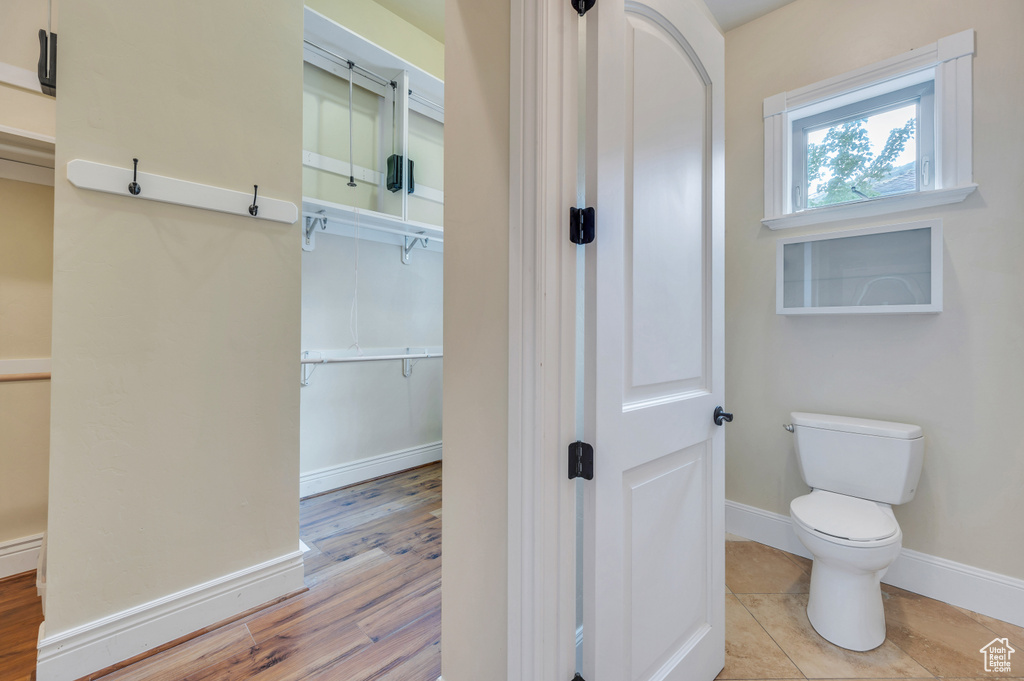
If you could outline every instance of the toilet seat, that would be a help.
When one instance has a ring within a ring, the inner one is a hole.
[[[814,490],[810,494],[794,499],[791,503],[791,516],[797,524],[829,541],[850,546],[878,546],[900,540],[899,526],[889,506],[872,501],[822,490]]]

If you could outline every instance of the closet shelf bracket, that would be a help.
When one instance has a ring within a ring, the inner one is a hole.
[[[312,215],[306,215],[305,220],[303,250],[307,251],[311,251],[315,249],[315,230],[318,225],[322,231],[327,229],[327,218],[324,210],[319,210],[316,216]]]
[[[415,236],[417,237],[404,236],[404,244],[402,252],[402,260],[403,264],[409,264],[411,251],[415,248],[418,241],[425,250],[429,243],[429,238],[425,236]]]

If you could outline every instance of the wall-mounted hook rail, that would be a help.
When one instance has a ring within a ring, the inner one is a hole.
[[[255,204],[247,193],[138,171],[79,159],[67,163],[67,178],[75,187],[124,196],[133,196],[129,188],[131,184],[146,185],[146,192],[135,195],[137,198],[244,216],[252,215],[258,219],[293,224],[298,220],[298,209],[294,203],[263,197],[257,215],[250,210]]]
[[[418,242],[425,250],[429,244],[429,238],[425,236],[418,236],[416,237],[404,236],[404,244],[402,252],[402,260],[403,264],[410,264],[410,254]]]

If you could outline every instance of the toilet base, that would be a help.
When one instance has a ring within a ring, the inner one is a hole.
[[[869,572],[853,572],[846,566],[840,570],[817,558],[813,562],[807,613],[810,623],[823,638],[840,647],[855,651],[868,651],[885,643],[886,629],[880,583],[884,570]]]

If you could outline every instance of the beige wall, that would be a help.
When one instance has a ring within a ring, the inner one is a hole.
[[[314,10],[328,17],[383,48],[443,80],[445,69],[445,45],[418,28],[371,0],[307,0],[305,4]]]
[[[50,354],[53,230],[53,188],[46,186],[0,179],[0,360],[48,358]],[[49,441],[49,412],[50,386],[48,381],[0,383],[0,542],[41,533],[46,529]]]
[[[299,227],[75,189],[58,173],[55,191],[53,353],[47,636],[297,550],[298,540],[298,464],[300,276]],[[224,0],[214,3],[169,3],[128,0],[85,0],[64,6],[57,122],[57,169],[76,157],[126,167],[138,156],[141,170],[239,190],[259,183],[261,195],[301,202],[302,4],[296,0]]]
[[[800,0],[727,34],[726,160],[727,176],[727,395],[736,417],[727,437],[727,498],[786,515],[790,499],[807,491],[797,472],[790,435],[781,428],[794,409],[920,423],[927,439],[924,469],[916,499],[895,510],[908,548],[1020,578],[1024,576],[1024,533],[1017,519],[1024,517],[1024,436],[1019,426],[1024,397],[1024,285],[1022,212],[1024,208],[1024,131],[1019,122],[1024,104],[1024,43],[1018,37],[1024,22],[1024,3],[1014,0]],[[926,45],[944,36],[969,28],[978,29],[974,72],[974,178],[981,188],[962,204],[822,227],[772,233],[758,223],[763,213],[763,99]],[[775,315],[775,245],[778,238],[820,231],[900,222],[933,217],[943,219],[945,311],[937,315],[787,317]]]
[[[510,12],[508,0],[446,0],[446,83],[445,182],[446,192],[444,297],[444,461],[442,673],[446,681],[465,681],[504,676],[507,662],[507,469],[508,429],[509,90]]]

